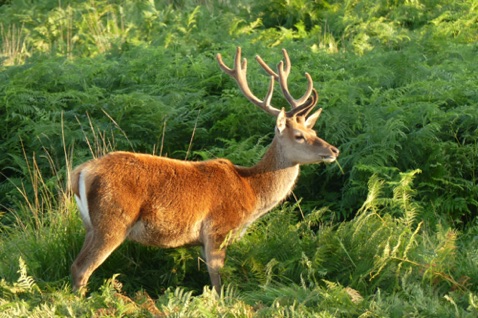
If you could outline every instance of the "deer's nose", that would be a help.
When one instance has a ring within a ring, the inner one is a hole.
[[[330,147],[332,148],[330,148],[332,152],[333,152],[335,156],[338,156],[340,152],[339,149],[333,146]]]

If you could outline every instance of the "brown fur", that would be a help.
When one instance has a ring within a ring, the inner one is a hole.
[[[205,247],[205,252],[213,285],[218,291],[220,287],[219,269],[223,266],[225,251],[220,247],[228,235],[243,231],[248,225],[286,198],[295,184],[299,170],[298,164],[290,161],[280,153],[280,145],[277,136],[265,156],[255,167],[247,168],[234,166],[229,160],[221,159],[199,162],[189,162],[148,155],[125,152],[114,152],[100,158],[89,161],[77,167],[72,174],[72,191],[80,198],[79,175],[83,173],[86,189],[91,225],[85,222],[87,232],[84,247],[72,266],[73,277],[76,289],[84,286],[92,272],[104,261],[109,254],[127,238],[143,244],[169,248],[187,245],[201,245]],[[309,138],[313,140],[308,146],[332,155],[332,147],[312,134]],[[292,131],[283,137],[291,138]]]
[[[298,111],[287,113],[278,110],[275,138],[264,156],[255,166],[248,168],[235,166],[229,160],[221,159],[199,162],[190,162],[149,155],[126,152],[114,152],[80,165],[72,173],[72,191],[79,199],[79,205],[86,231],[84,244],[71,269],[75,290],[84,287],[93,271],[127,238],[143,244],[169,248],[187,245],[202,245],[212,284],[218,292],[221,285],[219,271],[224,265],[226,238],[242,234],[246,227],[285,199],[292,190],[298,177],[300,164],[335,161],[339,153],[337,149],[318,137],[312,128],[320,114],[320,110],[307,118],[308,113],[317,101],[316,91],[309,105],[300,106],[301,116]],[[81,181],[83,179],[86,198],[82,198]],[[88,214],[84,210],[85,200],[88,206]]]

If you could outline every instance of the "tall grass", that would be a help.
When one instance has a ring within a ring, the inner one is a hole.
[[[0,22],[0,35],[2,46],[0,52],[0,60],[3,65],[15,65],[20,63],[24,61],[30,54],[26,46],[24,37],[23,26],[19,28],[16,24],[6,25]]]

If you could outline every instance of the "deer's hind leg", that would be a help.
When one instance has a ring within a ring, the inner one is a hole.
[[[116,229],[108,231],[103,231],[92,229],[87,229],[87,231],[82,249],[73,263],[71,267],[71,270],[73,282],[73,288],[77,291],[86,287],[88,280],[91,275],[106,259],[126,238],[126,230]]]
[[[107,218],[92,220],[92,223],[85,222],[86,234],[82,248],[72,265],[71,270],[73,282],[73,289],[83,294],[86,290],[85,288],[92,273],[108,258],[110,254],[124,242],[127,236],[130,226],[131,220],[118,220],[118,215],[111,215]]]
[[[75,197],[86,231],[85,239],[81,250],[71,267],[74,290],[79,290],[86,286],[90,276],[106,259],[126,238],[129,226],[134,222],[134,215],[125,212],[124,207],[128,206],[128,209],[135,211],[135,207],[131,207],[118,200],[105,200],[97,184],[94,192],[91,188],[95,186],[96,179],[88,183],[88,174],[82,171],[77,176],[76,187],[74,187]]]

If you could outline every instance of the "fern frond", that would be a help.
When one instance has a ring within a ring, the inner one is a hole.
[[[380,178],[376,175],[372,175],[369,180],[368,183],[368,193],[367,197],[362,206],[358,211],[358,213],[362,213],[369,210],[375,213],[378,211],[378,205],[381,203],[378,200],[380,196],[384,183],[384,181],[379,179]]]

